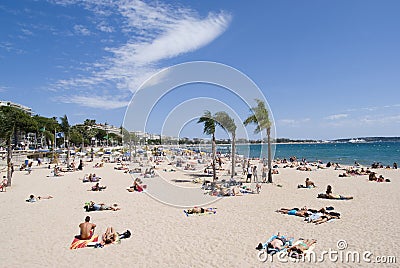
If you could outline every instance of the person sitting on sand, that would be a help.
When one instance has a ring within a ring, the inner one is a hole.
[[[215,208],[205,208],[207,209],[200,207],[193,207],[195,208],[191,208],[186,211],[187,214],[197,214],[211,212],[215,212]]]
[[[335,199],[353,199],[353,197],[349,196],[351,197],[346,197],[338,194],[334,194],[332,193],[332,189],[331,185],[328,185],[327,187],[326,194],[328,198]]]
[[[308,178],[306,178],[305,183],[305,185],[300,184],[299,183],[298,188],[312,188],[316,187],[314,183],[315,182],[313,182]]]
[[[92,185],[91,191],[101,191],[107,188],[106,186],[100,186],[98,182],[93,186]]]
[[[90,216],[86,216],[85,221],[85,222],[79,224],[80,232],[79,239],[82,240],[87,240],[91,238],[93,234],[96,224],[92,223],[90,223]]]
[[[369,181],[377,181],[378,177],[377,179],[376,174],[375,172],[371,172],[369,175]]]
[[[303,255],[312,245],[316,243],[316,240],[314,239],[307,239],[303,240],[299,243],[288,248],[287,251],[290,257],[299,257]]]
[[[134,181],[132,186],[128,189],[126,189],[130,192],[138,191],[139,192],[143,192],[147,187],[147,185],[141,185],[142,181],[138,178],[137,177]]]
[[[50,195],[46,196],[38,196],[37,199],[34,195],[30,195],[29,199],[26,200],[26,202],[36,202],[43,199],[50,199],[54,197]]]

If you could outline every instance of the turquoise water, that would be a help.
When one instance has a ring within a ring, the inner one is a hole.
[[[272,146],[275,148],[275,158],[284,158],[288,159],[292,156],[295,156],[299,159],[306,158],[308,162],[319,160],[323,161],[325,163],[329,161],[344,164],[352,164],[356,161],[363,165],[369,165],[375,162],[379,162],[385,165],[391,165],[395,162],[399,164],[400,162],[400,142],[372,142],[370,143],[326,143],[304,144],[277,144]],[[262,158],[267,156],[267,144],[252,144],[250,145],[237,145],[237,153],[240,155],[244,155],[247,157],[253,157]]]

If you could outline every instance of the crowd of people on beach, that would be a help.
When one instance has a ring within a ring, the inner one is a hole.
[[[267,181],[268,168],[265,159],[248,159],[244,158],[237,162],[237,167],[242,168],[242,177],[235,175],[236,179],[224,179],[213,181],[202,179],[196,181],[207,194],[224,197],[235,196],[242,196],[246,194],[259,194],[263,183]],[[390,179],[377,174],[375,168],[397,169],[397,163],[393,163],[393,167],[383,165],[379,163],[375,163],[366,168],[357,163],[348,167],[343,167],[337,163],[329,162],[325,164],[319,161],[309,163],[304,158],[300,160],[293,156],[288,160],[284,159],[274,161],[272,174],[279,174],[280,168],[293,168],[299,171],[314,171],[320,169],[340,170],[339,177],[368,176],[368,181],[385,182],[390,182]],[[121,162],[113,168],[131,174],[135,174],[135,179],[126,191],[133,192],[146,192],[147,186],[141,178],[154,178],[157,174],[157,166],[164,161],[162,156],[149,160],[146,165],[142,164],[138,167],[132,168]],[[303,208],[281,208],[275,212],[303,218],[305,222],[318,225],[341,218],[341,214],[334,211],[333,207],[325,207],[318,209]],[[279,235],[261,245],[258,249],[279,250],[285,249],[294,256],[302,253],[317,242],[312,239],[307,239],[298,244],[290,243],[286,236]],[[130,231],[122,234],[116,232],[113,227],[108,227],[94,246],[99,247],[115,243],[124,238],[130,237]],[[92,241],[96,224],[89,222],[91,217],[87,216],[84,222],[79,225],[80,233],[76,238],[80,241]],[[102,211],[117,211],[121,209],[116,203],[109,205],[99,202],[89,201],[84,204],[85,212]],[[108,187],[99,184],[101,177],[90,173],[82,177],[82,182],[95,182],[89,191],[102,191]],[[352,200],[354,196],[347,196],[333,193],[331,185],[327,185],[325,193],[318,194],[318,198],[345,200]],[[184,210],[186,216],[197,215],[216,214],[216,208],[194,207]],[[73,161],[68,167],[64,168],[56,164],[53,169],[54,176],[61,176],[63,172],[83,170],[83,163],[81,159],[77,169]],[[224,157],[220,154],[215,161],[221,176],[230,175],[230,168],[225,171],[224,166],[228,161],[224,161]],[[25,202],[34,203],[44,199],[53,199],[52,195],[44,195],[36,196],[32,194]],[[296,187],[310,189],[317,188],[316,183],[307,177],[303,183]],[[197,171],[192,164],[179,160],[175,162],[177,167],[181,164],[182,169],[188,171]],[[197,164],[202,163],[207,174],[202,174],[202,168],[199,175],[207,175],[212,169],[211,165],[203,164],[208,162],[201,160]],[[27,164],[19,169],[32,172],[32,161]],[[100,168],[104,166],[104,162],[94,164],[93,168]],[[167,168],[162,170],[167,173]],[[320,187],[321,182],[317,181]]]

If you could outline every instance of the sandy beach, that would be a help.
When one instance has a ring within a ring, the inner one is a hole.
[[[291,267],[293,263],[282,263],[277,260],[264,262],[259,260],[255,247],[278,232],[299,238],[316,239],[315,253],[319,256],[323,251],[338,250],[337,241],[345,240],[347,244],[345,251],[372,252],[372,262],[376,256],[396,256],[398,262],[397,250],[400,246],[399,221],[399,190],[400,171],[392,169],[376,169],[378,174],[391,179],[390,183],[369,182],[366,175],[339,179],[338,174],[344,171],[331,168],[301,171],[290,168],[279,168],[279,174],[273,176],[274,184],[262,184],[261,193],[223,198],[209,206],[217,208],[217,214],[201,216],[186,216],[182,208],[166,205],[152,198],[147,193],[129,192],[125,190],[132,184],[133,176],[115,169],[116,163],[107,163],[101,168],[93,168],[93,163],[86,163],[83,171],[67,172],[62,177],[46,177],[51,173],[47,166],[34,166],[30,175],[25,171],[14,172],[12,187],[8,187],[6,192],[0,192],[1,227],[5,234],[0,247],[0,267],[67,267],[84,265],[90,267]],[[108,226],[113,226],[119,233],[129,229],[132,233],[131,238],[122,240],[120,244],[98,248],[68,249],[74,237],[80,232],[78,226],[88,214],[97,226],[94,233],[101,235]],[[317,209],[332,205],[341,215],[341,219],[319,225],[307,224],[302,218],[276,213],[277,209],[304,206]],[[87,212],[83,209],[84,203],[91,200],[111,204],[116,203],[122,208],[118,211],[105,211]],[[372,265],[362,261],[358,263],[333,262],[326,258],[323,263],[298,263],[298,267],[310,266],[327,267],[355,267]],[[332,185],[334,193],[354,196],[352,201],[316,199],[318,193],[324,192],[328,184]],[[82,176],[93,172],[102,178],[99,184],[108,186],[106,190],[99,192],[88,191],[94,183],[82,183]],[[162,164],[157,167],[156,172],[171,179],[188,179],[184,172],[179,171],[169,173],[162,170],[172,167]],[[53,195],[52,199],[29,203],[25,201],[31,193],[37,196]],[[302,184],[308,176],[318,187],[313,189],[298,189],[297,185]],[[143,181],[151,186],[152,177]],[[230,166],[226,163],[222,166],[227,170]],[[387,264],[386,267],[393,267],[397,264]],[[186,182],[192,186],[196,184]]]

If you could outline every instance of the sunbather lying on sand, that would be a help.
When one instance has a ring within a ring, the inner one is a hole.
[[[306,217],[310,215],[311,214],[306,207],[300,209],[296,208],[291,209],[281,208],[281,209],[276,211],[276,212],[284,214],[293,215],[301,217]]]
[[[304,219],[309,223],[311,223],[320,224],[326,222],[332,219],[340,219],[340,213],[331,211],[329,212],[328,212],[323,208],[316,212],[314,212],[309,216]]]
[[[303,240],[299,243],[288,248],[288,250],[287,250],[290,257],[299,258],[301,258],[308,249],[310,249],[311,246],[316,243],[316,240],[314,239],[306,239],[304,240]]]
[[[93,186],[92,186],[91,190],[87,190],[90,191],[101,191],[107,188],[106,186],[100,186],[99,183],[97,183]]]
[[[210,212],[215,212],[215,208],[205,208],[199,207],[196,207],[188,209],[186,211],[187,214],[196,214]]]
[[[270,242],[267,244],[267,248],[271,249],[275,249],[280,250],[284,248],[285,246],[289,241],[289,239],[287,239],[283,236],[278,236],[278,237],[274,239]]]
[[[123,233],[119,233],[115,231],[113,227],[108,227],[103,235],[102,234],[101,240],[95,243],[90,245],[96,247],[96,248],[106,246],[104,245],[109,245],[113,244],[118,243],[122,240],[120,239],[126,239],[130,237],[131,236],[131,232],[128,230]]]
[[[26,200],[26,202],[32,202],[30,203],[34,202],[44,199],[50,199],[54,197],[50,195],[46,196],[38,196],[37,199],[34,195],[30,195],[29,199]]]
[[[267,253],[275,253],[281,250],[290,246],[291,246],[293,239],[293,237],[289,237],[282,235],[282,236],[278,233],[278,234],[273,236],[265,243],[264,244],[260,243],[259,244],[256,248],[258,250],[266,249],[267,251]]]
[[[113,204],[112,206],[105,205],[104,203],[100,203],[96,204],[95,202],[92,201],[85,203],[84,209],[85,207],[86,211],[93,211],[110,210],[115,211],[120,210],[120,209],[117,204]]]
[[[332,199],[349,200],[354,198],[351,196],[347,197],[342,195],[337,194],[333,194],[332,192],[332,188],[329,184],[327,187],[326,193],[324,194],[325,193],[318,194],[318,198]]]

